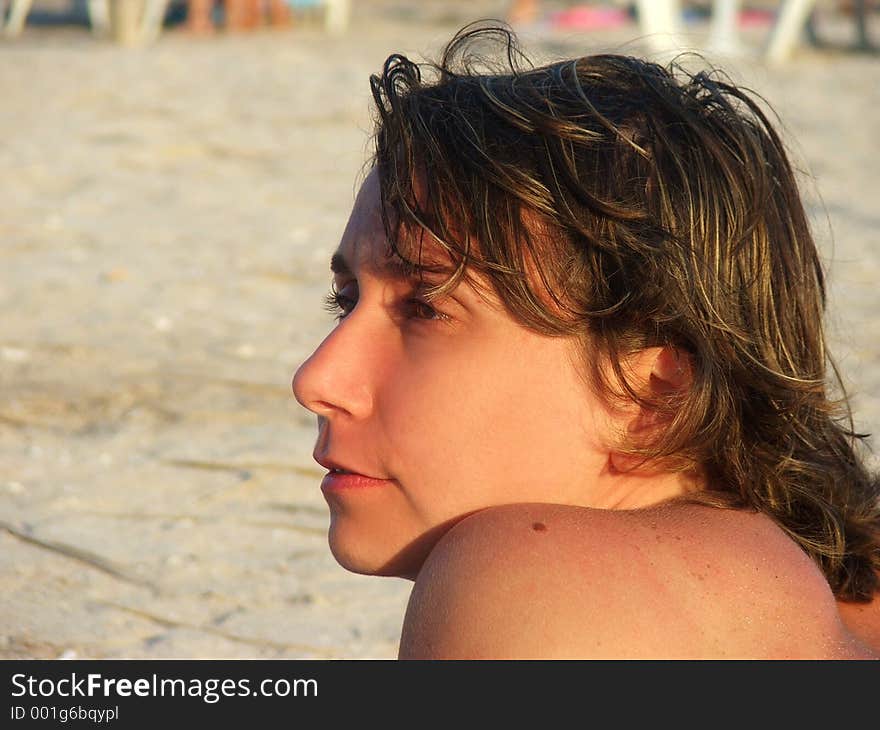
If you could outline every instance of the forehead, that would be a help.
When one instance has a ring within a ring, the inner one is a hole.
[[[360,189],[339,246],[331,258],[331,269],[334,273],[342,275],[366,271],[373,275],[401,279],[417,278],[421,273],[450,274],[453,268],[451,260],[427,232],[420,232],[418,240],[408,239],[405,255],[414,257],[412,261],[407,261],[393,251],[386,235],[381,213],[381,201],[378,175],[375,169],[370,172]]]

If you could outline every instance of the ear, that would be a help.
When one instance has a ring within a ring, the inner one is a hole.
[[[692,365],[690,356],[683,350],[670,346],[645,348],[629,357],[627,367],[634,388],[648,397],[658,396],[686,389],[692,381]],[[666,420],[655,411],[633,403],[624,427],[627,439],[635,441],[643,441],[650,436],[652,432],[664,427]],[[639,458],[613,451],[609,456],[611,466],[618,472],[632,471],[642,463]]]
[[[649,348],[652,353],[650,374],[648,380],[648,384],[651,394],[667,393],[681,390],[688,387],[692,380],[692,369],[690,356],[678,348],[670,346],[659,348]]]
[[[623,365],[629,383],[636,391],[649,397],[676,391],[688,387],[692,379],[692,369],[690,356],[684,351],[673,346],[645,348],[629,355]]]

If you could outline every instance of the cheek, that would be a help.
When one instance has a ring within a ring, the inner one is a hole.
[[[485,347],[470,349],[467,356],[458,357],[448,349],[398,368],[387,376],[386,386],[380,396],[380,419],[401,473],[417,469],[421,481],[443,485],[454,479],[464,479],[471,484],[478,479],[488,489],[495,482],[511,483],[528,464],[527,478],[532,478],[551,454],[550,449],[558,435],[560,418],[571,423],[568,414],[560,412],[559,404],[550,402],[546,377],[529,365],[529,355]]]
[[[447,358],[435,358],[422,365],[399,369],[381,394],[380,418],[385,432],[392,441],[413,451],[412,457],[428,460],[431,464],[448,459],[463,448],[468,441],[478,434],[486,420],[494,418],[498,407],[492,403],[497,393],[491,386],[491,379],[475,377],[472,363],[451,361]]]
[[[508,435],[509,391],[495,376],[492,353],[470,347],[467,353],[450,345],[430,352],[420,351],[400,360],[383,378],[383,386],[377,394],[377,417],[382,442],[387,448],[387,467],[401,482],[413,507],[429,522],[459,513],[463,509],[485,505],[485,496],[504,475],[499,472],[499,463],[505,463],[505,454],[511,445]]]
[[[574,476],[597,471],[601,458],[593,399],[570,360],[563,342],[512,330],[499,336],[444,343],[437,347],[410,350],[404,357],[394,358],[393,365],[383,376],[376,409],[383,442],[388,445],[388,468],[407,485],[408,497],[423,512],[438,510],[451,513],[460,508],[517,500],[541,500],[548,485],[569,483]]]

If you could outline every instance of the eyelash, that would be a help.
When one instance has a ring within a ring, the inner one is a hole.
[[[357,302],[353,298],[342,294],[331,286],[331,291],[325,296],[324,303],[325,310],[334,315],[337,321],[344,319],[350,314]],[[411,307],[428,309],[431,316],[422,316],[408,313],[406,318],[430,321],[444,320],[448,317],[432,307],[425,301],[415,298],[407,299],[405,303]]]
[[[339,293],[336,289],[331,288],[331,291],[324,297],[324,309],[334,316],[337,321],[343,319],[347,316],[346,305],[350,303],[350,309],[355,305],[352,299]]]

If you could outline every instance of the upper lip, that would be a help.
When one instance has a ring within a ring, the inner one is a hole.
[[[325,468],[331,471],[336,470],[340,470],[356,474],[360,474],[365,476],[363,473],[342,463],[327,457],[320,457],[314,454],[313,459]]]

